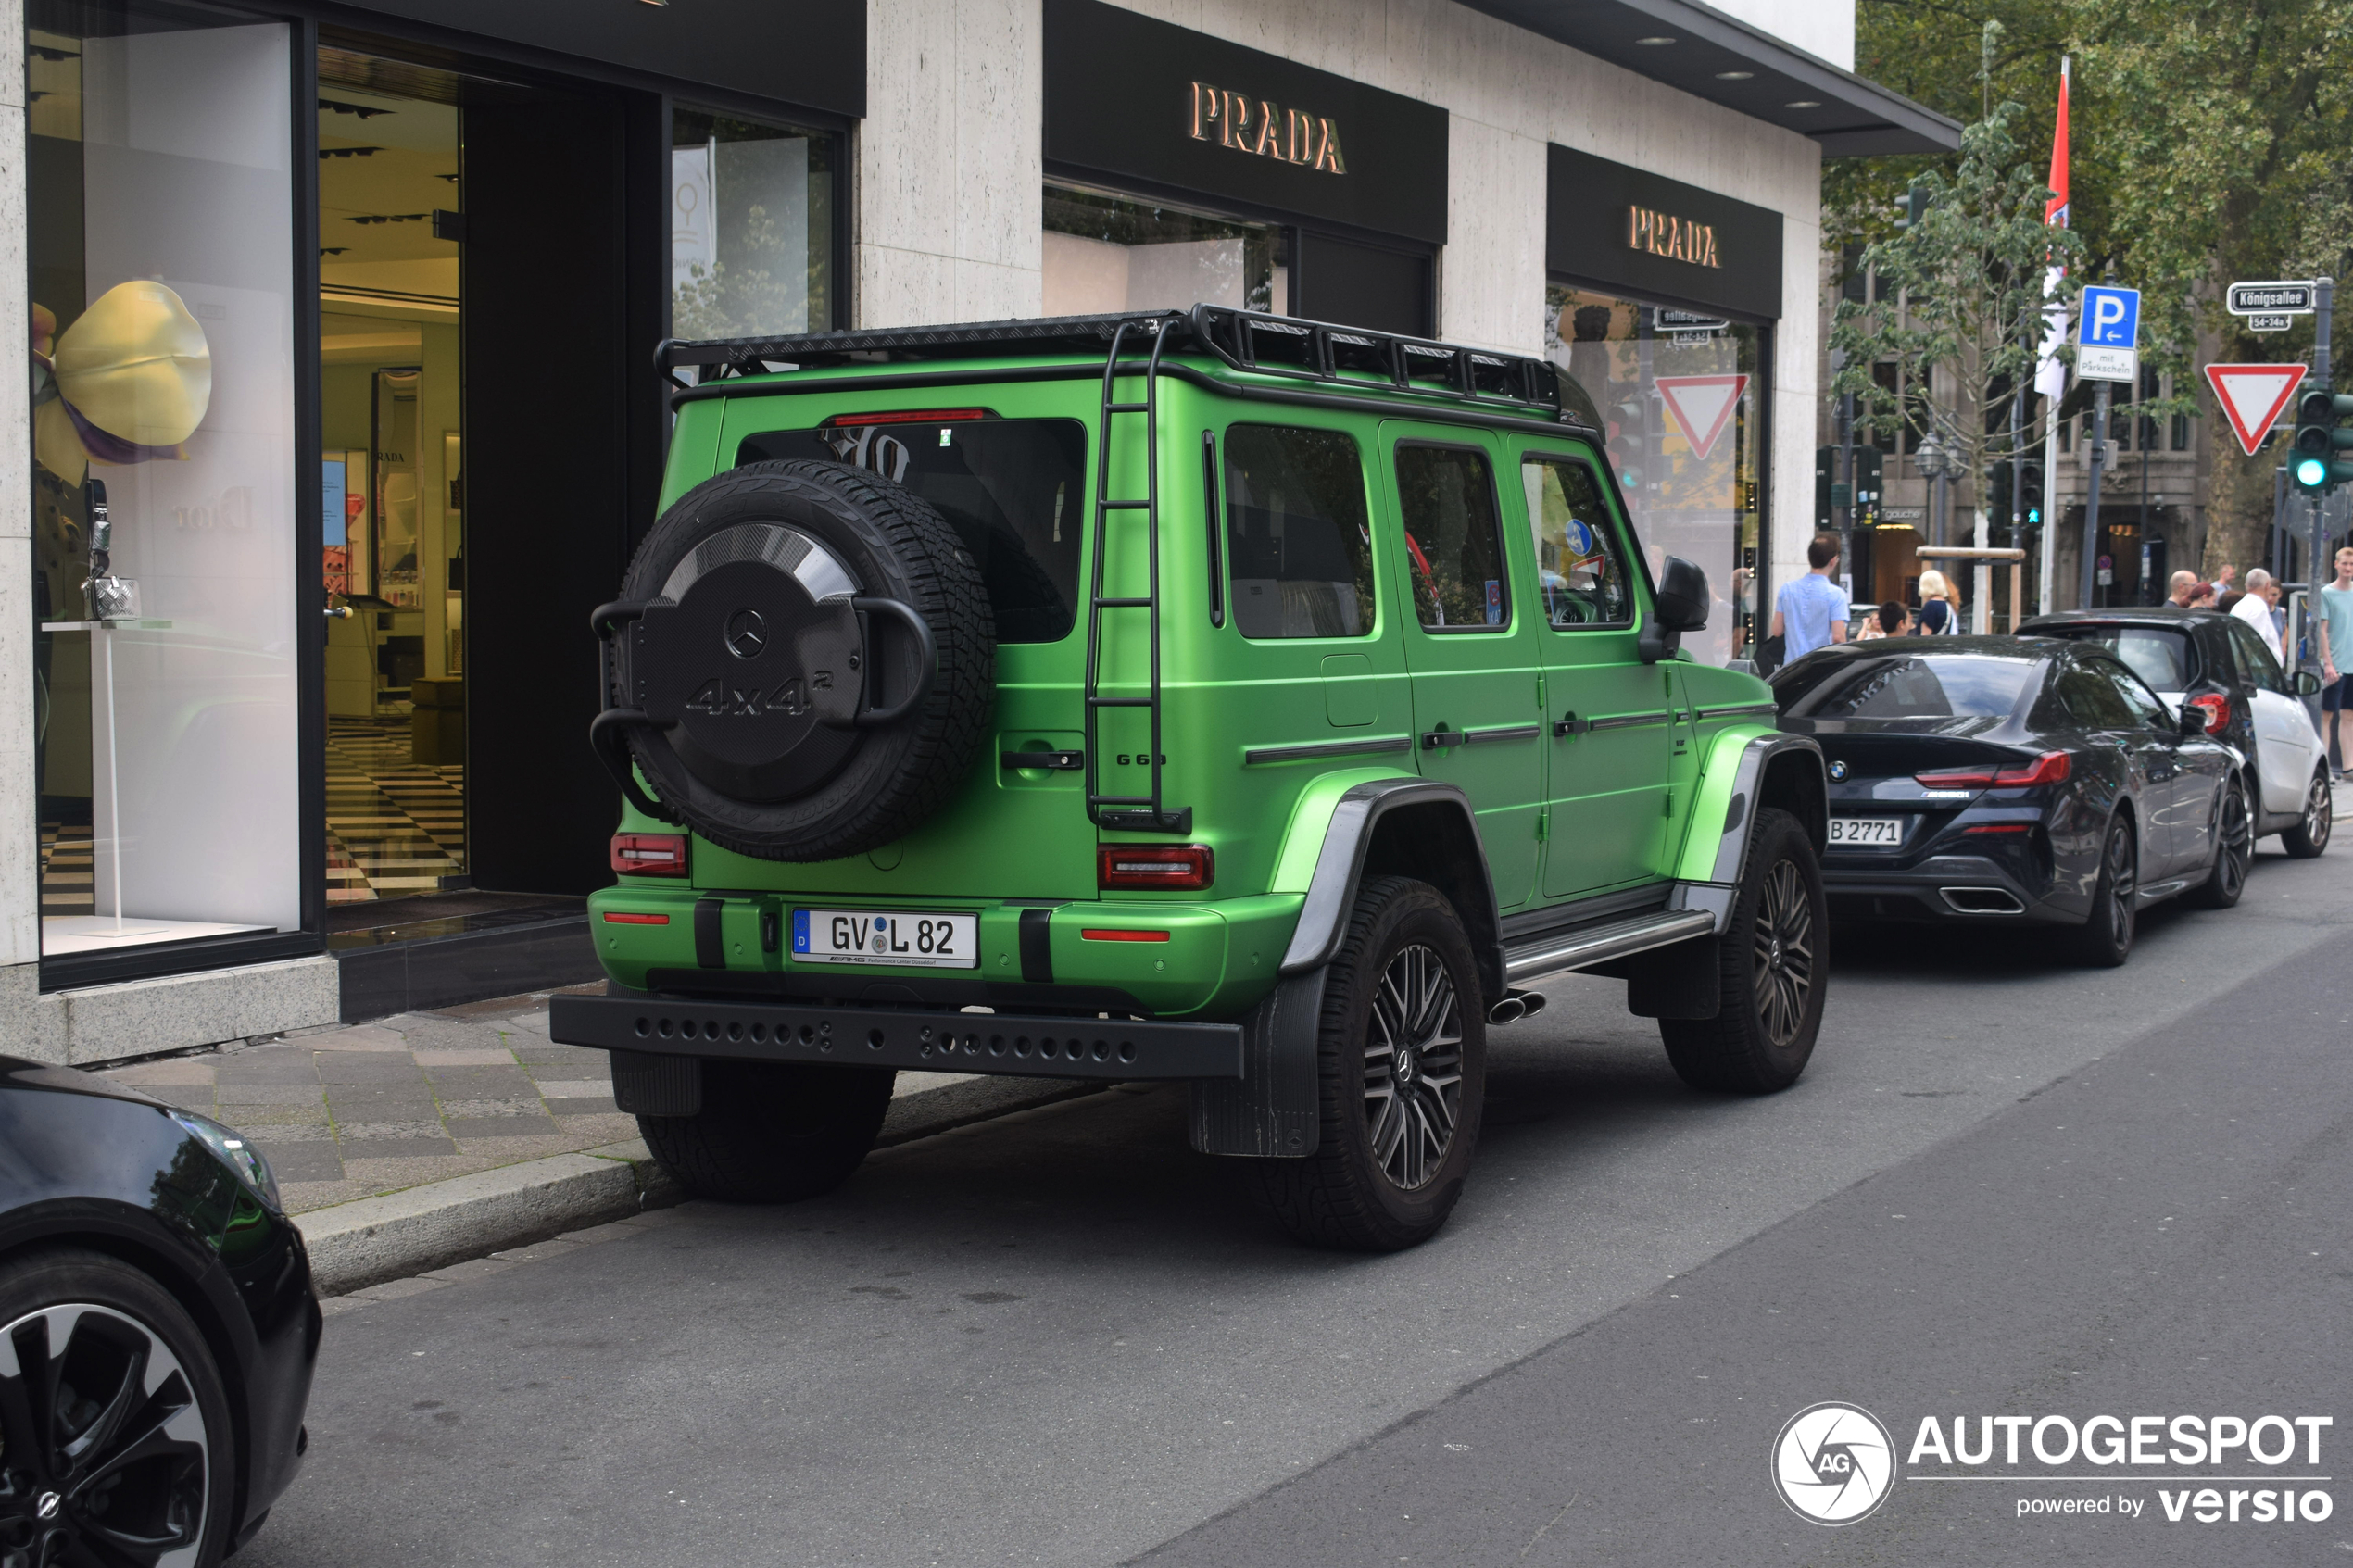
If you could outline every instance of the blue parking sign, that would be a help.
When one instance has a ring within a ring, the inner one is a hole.
[[[2137,345],[2137,321],[2140,295],[2137,289],[2105,286],[2087,286],[2082,291],[2079,345],[2087,347],[2135,348]]]

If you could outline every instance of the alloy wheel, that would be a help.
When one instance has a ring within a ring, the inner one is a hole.
[[[2304,833],[2316,853],[2327,844],[2333,828],[2333,797],[2331,783],[2324,772],[2317,772],[2309,789],[2303,822]]]
[[[1813,914],[1797,865],[1784,859],[1772,865],[1762,890],[1754,928],[1755,976],[1753,989],[1759,1024],[1775,1049],[1786,1048],[1799,1035],[1815,976]]]
[[[2120,947],[2129,945],[2133,930],[2137,891],[2137,869],[2132,832],[2120,823],[2110,830],[2106,857],[2112,909],[2110,929]]]
[[[1426,1185],[1436,1175],[1453,1141],[1459,1118],[1463,1063],[1461,1008],[1455,986],[1440,955],[1427,945],[1411,944],[1394,954],[1376,986],[1364,1051],[1364,1112],[1374,1162],[1393,1185],[1408,1192]]]
[[[2233,786],[2225,792],[2218,830],[2221,846],[2219,857],[2222,893],[2234,899],[2246,884],[2252,854],[2253,837],[2246,797],[2241,790]]]
[[[0,1561],[15,1568],[192,1568],[201,1554],[208,1526],[211,1437],[189,1378],[170,1348],[148,1326],[112,1308],[86,1303],[52,1306],[22,1316],[0,1332]]]

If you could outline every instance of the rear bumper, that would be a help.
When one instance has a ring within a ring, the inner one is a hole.
[[[702,1001],[657,997],[560,996],[550,998],[550,1037],[559,1043],[660,1057],[806,1062],[983,1073],[1128,1081],[1237,1079],[1242,1076],[1243,1029],[1238,1024],[1115,1020],[1066,1015],[988,1013],[774,1001]]]
[[[2008,924],[2080,924],[2083,914],[2057,907],[1990,858],[1938,855],[1918,866],[1898,870],[1874,871],[1832,864],[1823,867],[1824,886],[1834,919]]]

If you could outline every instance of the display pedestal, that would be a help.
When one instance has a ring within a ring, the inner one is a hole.
[[[117,946],[188,939],[254,930],[254,926],[188,921],[125,918],[122,896],[122,847],[111,644],[117,632],[170,630],[170,620],[129,619],[42,622],[39,629],[46,633],[86,633],[94,642],[94,678],[106,701],[105,772],[107,785],[107,842],[111,846],[111,914],[43,918],[43,950],[44,957],[105,949]]]

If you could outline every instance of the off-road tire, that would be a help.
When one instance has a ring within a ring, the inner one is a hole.
[[[192,1496],[201,1469],[203,1488],[196,1568],[212,1568],[221,1561],[235,1520],[238,1440],[226,1391],[208,1342],[178,1301],[148,1276],[114,1257],[81,1248],[58,1247],[27,1252],[0,1264],[0,1332],[50,1309],[72,1305],[102,1307],[159,1343],[181,1366],[182,1395],[168,1376],[150,1399],[193,1399],[193,1410],[201,1418],[204,1459],[170,1471],[150,1461],[115,1489],[105,1504],[120,1518],[153,1497],[126,1487],[168,1486],[165,1476],[179,1475]],[[19,1485],[0,1493],[0,1541],[15,1542],[40,1527],[82,1524],[72,1487],[25,1470],[13,1477]],[[117,1320],[83,1314],[72,1333],[98,1333],[101,1346],[145,1344]],[[60,1412],[69,1401],[81,1410],[109,1403],[102,1381],[68,1400],[65,1388],[42,1393]],[[132,1364],[105,1354],[88,1360],[78,1354],[68,1361],[94,1379]],[[52,1521],[34,1520],[35,1498],[53,1489],[69,1499]],[[15,1412],[37,1423],[46,1436],[48,1411],[26,1408],[19,1390],[0,1390]],[[44,1461],[12,1449],[6,1457],[10,1471]],[[172,1432],[184,1444],[189,1429],[184,1415],[174,1418]],[[84,1540],[63,1559],[81,1562],[93,1543]],[[108,1450],[103,1442],[88,1462],[104,1467]],[[132,1561],[108,1553],[92,1553],[86,1561]],[[139,1430],[136,1411],[120,1431],[130,1436]],[[11,1426],[7,1437],[42,1441]],[[149,1348],[143,1365],[158,1365]],[[25,1339],[39,1331],[25,1325]]]
[[[1485,1008],[1473,951],[1452,903],[1426,882],[1378,875],[1364,881],[1338,953],[1327,968],[1317,1048],[1320,1119],[1318,1148],[1309,1158],[1260,1160],[1264,1191],[1274,1214],[1294,1238],[1312,1246],[1363,1252],[1394,1251],[1417,1245],[1438,1233],[1459,1198],[1479,1133],[1484,1088]],[[1386,1066],[1377,1072],[1372,1062],[1376,1001],[1389,1004],[1381,1025],[1384,1039],[1398,1035],[1394,994],[1383,997],[1383,981],[1394,966],[1435,962],[1453,998],[1453,1015],[1428,1033],[1441,1047],[1426,1055],[1436,1065],[1426,1074],[1417,1064],[1400,1084],[1393,1053],[1382,1047]],[[1405,1133],[1417,1135],[1422,1125],[1409,1116],[1452,1115],[1443,1148],[1409,1184],[1391,1173],[1392,1162],[1413,1173],[1404,1144],[1393,1142],[1388,1161],[1375,1145],[1375,1134],[1392,1125],[1377,1110],[1383,1073]],[[1453,1077],[1451,1108],[1443,1079]]]
[[[2233,907],[2239,902],[2245,889],[2253,852],[2253,822],[2245,787],[2234,772],[2227,779],[2215,822],[2216,856],[2208,878],[2184,895],[2184,902],[2197,908],[2221,910]]]
[[[635,728],[627,736],[631,754],[662,802],[700,835],[724,847],[763,859],[809,863],[861,854],[900,839],[937,812],[966,784],[990,729],[996,635],[990,603],[978,567],[954,530],[930,504],[886,478],[849,465],[804,459],[751,462],[694,487],[662,515],[635,555],[622,585],[623,602],[650,602],[698,543],[730,527],[768,522],[809,532],[842,558],[868,595],[911,605],[929,627],[937,646],[937,676],[924,703],[894,724],[860,732],[856,749],[821,784],[803,796],[783,800],[740,800],[696,774],[658,732]],[[912,637],[876,617],[885,653],[899,647],[900,679],[912,679]],[[624,640],[616,671],[625,688],[607,694],[613,707],[633,708]]]
[[[661,1168],[693,1196],[735,1203],[783,1203],[819,1196],[838,1186],[854,1172],[873,1145],[889,1104],[896,1073],[890,1070],[812,1063],[770,1063],[706,1060],[701,1064],[702,1110],[690,1117],[638,1116],[641,1134]]]
[[[2296,823],[2281,834],[2282,845],[2290,858],[2315,859],[2326,851],[2333,831],[2333,791],[2325,761],[2309,783],[2303,811]]]
[[[1774,1093],[1793,1085],[1807,1064],[1818,1034],[1828,975],[1829,910],[1813,843],[1795,816],[1773,808],[1758,812],[1729,922],[1718,944],[1718,1013],[1714,1019],[1659,1019],[1659,1028],[1671,1066],[1689,1086],[1713,1092],[1753,1094]]]
[[[2137,837],[2132,822],[2120,816],[2112,818],[2103,836],[2100,869],[2093,895],[2091,911],[2084,925],[2076,932],[2074,944],[2079,960],[2088,968],[2120,968],[2130,957],[2137,922]]]

